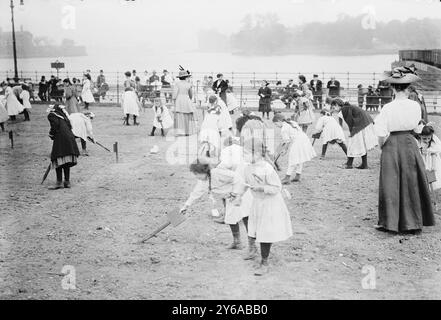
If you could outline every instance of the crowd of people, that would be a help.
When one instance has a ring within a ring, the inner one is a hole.
[[[171,78],[165,69],[161,78],[154,71],[150,77],[146,71],[142,79],[136,75],[136,70],[126,72],[122,100],[122,110],[125,125],[129,125],[130,115],[135,126],[141,105],[140,86],[150,85],[170,88],[165,92],[157,91],[153,99],[153,128],[149,135],[153,137],[157,128],[163,137],[172,126],[176,135],[189,136],[197,134],[198,140],[197,160],[189,167],[198,182],[180,211],[184,215],[196,200],[208,193],[214,201],[214,195],[220,197],[224,206],[224,215],[215,221],[229,225],[234,240],[229,249],[242,249],[239,223],[243,221],[248,237],[248,251],[244,259],[255,259],[258,253],[256,242],[260,243],[261,261],[254,274],[262,275],[268,272],[268,259],[272,243],[286,240],[292,236],[291,219],[284,198],[289,196],[286,186],[292,183],[300,183],[304,164],[317,156],[308,134],[308,128],[315,122],[312,139],[322,139],[321,161],[325,160],[328,146],[337,143],[347,157],[343,169],[353,169],[354,159],[360,157],[362,162],[356,169],[368,170],[368,152],[379,145],[382,151],[379,190],[379,217],[377,229],[385,231],[419,233],[423,226],[434,226],[433,207],[433,190],[441,188],[441,141],[435,136],[433,124],[427,123],[427,114],[421,104],[422,98],[411,85],[419,79],[414,70],[407,68],[395,68],[381,84],[392,91],[392,98],[379,112],[375,119],[360,105],[354,105],[340,96],[340,83],[333,78],[327,83],[328,93],[324,100],[322,84],[315,74],[309,84],[302,74],[297,85],[291,79],[285,89],[278,83],[274,94],[267,81],[263,81],[258,91],[260,116],[244,110],[234,124],[231,115],[237,107],[232,108],[229,83],[218,73],[216,81],[209,77],[204,80],[204,117],[200,127],[196,121],[197,113],[193,97],[194,91],[191,72],[181,67],[176,80]],[[50,189],[70,188],[70,168],[76,165],[80,155],[87,155],[86,140],[94,141],[92,125],[93,113],[88,110],[93,98],[90,71],[83,76],[81,93],[77,90],[76,83],[67,78],[62,81],[63,97],[47,109],[52,142],[51,165],[56,171],[56,184]],[[24,84],[12,87],[5,82],[1,84],[6,97],[0,100],[0,124],[22,113],[29,120],[29,91]],[[279,130],[281,144],[276,148],[271,147],[268,121],[271,111],[275,112],[271,121]],[[276,99],[295,111],[290,118],[271,107]],[[288,158],[285,176],[280,180],[278,162],[286,153]],[[349,138],[344,137],[343,122],[349,128]],[[102,84],[106,82],[102,71],[96,82]],[[320,108],[320,117],[316,122],[314,110]],[[76,138],[81,141],[82,153],[78,149]],[[173,110],[168,109],[166,101],[172,101]],[[79,104],[82,100],[85,108],[80,112]]]

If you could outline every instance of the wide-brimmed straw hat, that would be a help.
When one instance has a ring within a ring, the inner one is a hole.
[[[415,82],[421,80],[421,78],[417,76],[417,75],[413,69],[408,67],[397,67],[390,71],[385,72],[386,79],[384,79],[385,82],[393,84],[406,84]]]

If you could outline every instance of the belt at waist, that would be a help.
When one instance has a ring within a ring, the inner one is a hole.
[[[390,132],[390,135],[400,135],[407,134],[411,134],[414,132],[410,130],[408,131],[398,131]]]

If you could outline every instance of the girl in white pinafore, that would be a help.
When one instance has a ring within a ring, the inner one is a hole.
[[[132,87],[126,87],[124,93],[122,97],[122,104],[123,112],[126,116],[125,124],[129,127],[129,119],[130,115],[133,115],[133,119],[134,125],[140,125],[138,124],[140,123],[136,122],[136,119],[139,115],[139,110],[141,106],[140,102],[136,93]]]
[[[337,121],[332,115],[330,111],[324,109],[321,112],[322,115],[317,122],[315,128],[316,131],[313,135],[313,139],[319,136],[322,140],[322,153],[320,159],[324,159],[326,154],[328,143],[332,144],[337,143],[342,149],[346,156],[347,153],[347,148],[345,144],[345,137],[344,132],[342,128]]]
[[[4,124],[8,119],[8,114],[6,109],[5,106],[6,98],[5,100],[4,96],[0,96],[0,126],[3,133],[5,130]]]
[[[3,87],[5,90],[6,103],[6,107],[9,117],[15,118],[15,116],[22,112],[23,112],[24,108],[23,106],[18,100],[16,96],[13,91],[13,89],[5,84]]]
[[[268,272],[268,258],[272,243],[286,240],[292,236],[292,229],[289,211],[282,196],[282,185],[279,177],[272,165],[265,160],[266,147],[261,136],[258,131],[263,129],[263,125],[260,121],[250,120],[246,123],[251,132],[251,137],[244,140],[243,143],[245,152],[244,157],[247,164],[238,170],[238,174],[243,180],[242,190],[239,183],[235,185],[238,188],[234,192],[242,196],[245,190],[250,189],[253,197],[248,223],[248,234],[250,242],[256,241],[260,243],[261,251],[261,262],[259,266],[255,271],[254,275],[262,275]],[[246,259],[253,259],[256,255],[256,251],[250,252]]]
[[[241,243],[239,222],[242,220],[248,232],[248,217],[251,209],[252,201],[252,195],[250,190],[247,190],[243,196],[240,206],[235,205],[233,196],[224,198],[225,210],[225,216],[223,220],[224,223],[230,225],[233,237],[233,242],[227,249],[241,249],[242,247]],[[230,170],[235,172],[245,165],[243,155],[244,151],[240,144],[240,139],[238,138],[229,137],[229,138],[225,140],[225,148],[223,148],[221,153],[220,162],[216,168]]]
[[[92,91],[91,77],[89,74],[85,74],[84,77],[83,82],[83,86],[82,90],[81,97],[85,105],[85,109],[88,110],[89,106],[89,104],[94,102],[95,101],[93,96]]]
[[[429,181],[430,185],[434,191],[441,188],[441,142],[439,138],[434,134],[434,129],[430,123],[423,127],[421,132],[419,141],[419,145],[426,170],[432,171],[433,170],[435,174],[436,180],[432,182]]]
[[[292,181],[296,182],[301,180],[300,179],[304,163],[313,159],[316,155],[315,151],[307,135],[299,126],[296,122],[290,120],[286,120],[282,113],[276,113],[274,116],[273,121],[275,125],[281,128],[281,133],[282,143],[279,149],[282,150],[289,148],[289,154],[288,167],[285,178],[282,180],[282,184],[289,184],[291,180],[291,176],[294,171],[296,172],[296,176]]]

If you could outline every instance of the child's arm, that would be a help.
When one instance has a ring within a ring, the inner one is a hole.
[[[267,166],[267,171],[265,177],[265,184],[262,189],[262,191],[266,194],[273,195],[279,193],[282,189],[282,185],[279,176],[271,166]]]
[[[181,212],[185,212],[195,201],[201,198],[204,194],[208,192],[208,181],[206,181],[198,180],[196,185],[193,190],[190,194],[189,196],[182,209],[181,207]]]

